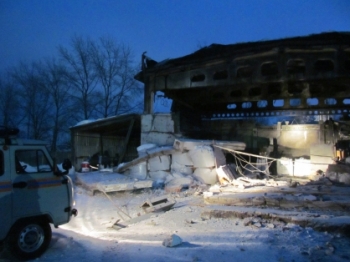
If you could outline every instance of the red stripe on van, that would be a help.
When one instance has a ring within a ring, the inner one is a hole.
[[[53,178],[55,179],[50,178],[48,179],[44,179],[32,180],[28,181],[28,189],[33,189],[42,188],[53,187],[62,185],[62,182],[60,178]]]
[[[7,192],[12,190],[12,185],[10,181],[5,181],[7,182],[0,182],[0,192]]]

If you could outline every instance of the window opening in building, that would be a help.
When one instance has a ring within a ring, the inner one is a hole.
[[[229,104],[228,106],[227,104],[227,109],[236,109],[237,107],[237,105],[235,104]]]
[[[328,98],[324,100],[324,104],[327,105],[336,105],[337,103],[336,99],[332,98]]]
[[[257,106],[258,108],[262,108],[267,107],[268,103],[267,100],[261,100],[257,102]]]
[[[273,106],[276,107],[283,107],[284,105],[284,99],[279,99],[277,100],[273,100]]]
[[[343,102],[343,104],[347,104],[346,105],[350,104],[350,99],[346,98],[348,99],[344,99]]]
[[[244,109],[251,108],[252,107],[252,103],[250,102],[243,102],[242,105],[243,110]]]
[[[307,105],[312,106],[318,105],[319,102],[317,98],[307,98]]]
[[[292,98],[294,99],[290,99],[289,102],[290,106],[300,106],[301,102],[301,99],[299,98]]]

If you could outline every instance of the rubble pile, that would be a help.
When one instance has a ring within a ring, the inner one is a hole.
[[[152,180],[156,187],[163,186],[166,192],[179,192],[185,188],[202,185],[214,185],[218,182],[217,167],[220,167],[225,161],[225,157],[221,150],[214,149],[216,144],[224,145],[229,148],[233,148],[237,150],[245,150],[245,144],[240,142],[207,141],[186,139],[175,139],[173,147],[165,146],[160,147],[152,144],[146,144],[138,147],[139,157],[128,163],[123,163],[114,170],[118,173],[122,173],[136,179],[144,178]],[[219,158],[222,163],[219,163]]]
[[[338,162],[331,158],[333,150],[330,145],[311,145],[311,159],[270,158],[266,155],[255,155],[244,152],[246,145],[242,142],[184,139],[174,138],[174,127],[171,118],[162,115],[152,116],[145,115],[142,121],[142,145],[137,148],[138,157],[130,162],[123,163],[108,172],[101,170],[92,174],[84,173],[77,176],[77,181],[91,192],[100,191],[104,193],[119,191],[145,189],[162,190],[163,194],[171,196],[186,191],[196,196],[203,195],[202,202],[207,208],[201,215],[206,218],[218,217],[225,218],[246,218],[247,224],[258,228],[269,227],[274,227],[276,221],[283,223],[294,223],[304,227],[309,226],[322,230],[350,232],[350,205],[348,200],[350,195],[350,161]],[[152,200],[147,200],[144,205],[153,212],[175,204],[173,200],[163,198],[165,202],[155,200],[156,206],[151,205]],[[276,162],[278,175],[271,175],[269,171],[270,164]],[[234,157],[235,163],[226,163],[227,154]],[[169,146],[172,140],[173,144]]]

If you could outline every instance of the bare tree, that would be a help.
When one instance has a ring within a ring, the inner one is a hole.
[[[91,57],[91,50],[92,42],[89,38],[85,39],[79,36],[73,36],[71,43],[71,51],[61,46],[59,48],[59,52],[60,56],[65,63],[68,71],[68,79],[75,89],[77,93],[73,92],[73,96],[76,100],[78,105],[77,110],[82,111],[82,117],[85,119],[89,119],[94,113],[96,109],[96,102],[93,95],[97,82],[96,73],[95,73],[93,61]]]
[[[100,42],[92,44],[91,55],[93,59],[95,68],[99,81],[99,83],[102,87],[102,92],[100,96],[101,101],[99,106],[100,110],[98,111],[105,117],[135,111],[136,106],[140,106],[140,102],[130,98],[133,96],[142,96],[142,91],[134,79],[135,70],[132,66],[132,53],[130,48],[122,44],[117,44],[110,38],[100,38]]]
[[[39,74],[42,63],[33,63],[29,65],[21,63],[18,68],[14,70],[13,75],[14,79],[19,84],[21,88],[19,92],[20,96],[20,102],[18,105],[23,109],[23,113],[26,120],[26,132],[28,137],[35,139],[41,139],[45,140],[49,138],[51,124],[50,123],[51,101],[50,103],[49,95],[44,87],[43,81],[41,75]]]
[[[1,125],[6,126],[18,127],[24,118],[20,106],[19,92],[18,87],[15,82],[11,78],[10,73],[4,73],[0,81],[0,88],[1,92],[0,99],[0,121]]]
[[[131,52],[130,48],[125,48],[125,46],[122,50],[120,59],[122,67],[119,75],[118,83],[119,91],[117,95],[117,99],[115,107],[115,115],[119,114],[123,114],[132,112],[141,111],[143,108],[143,90],[142,86],[138,84],[134,78],[134,76],[136,73],[136,68],[132,66],[132,59]]]
[[[72,115],[71,111],[72,101],[70,91],[69,93],[71,87],[66,77],[67,73],[65,68],[62,64],[58,64],[55,60],[51,60],[47,59],[45,62],[45,67],[41,67],[40,74],[42,76],[43,86],[50,97],[50,101],[52,101],[50,110],[51,114],[50,121],[52,125],[51,130],[52,134],[51,141],[51,151],[54,155],[57,150],[57,143],[64,135],[68,133],[70,121]]]

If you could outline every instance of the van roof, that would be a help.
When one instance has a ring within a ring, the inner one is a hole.
[[[6,145],[4,144],[11,145],[31,145],[29,146],[36,145],[41,145],[41,146],[49,144],[46,141],[38,140],[25,139],[13,138],[9,138],[10,143],[7,142],[5,138],[0,138],[0,145]]]

